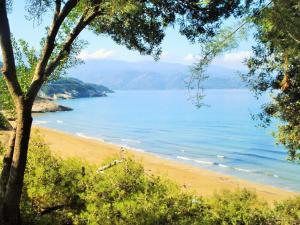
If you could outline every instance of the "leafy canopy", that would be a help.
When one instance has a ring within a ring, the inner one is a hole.
[[[251,89],[259,96],[263,93],[270,93],[273,100],[262,107],[262,112],[257,117],[262,120],[263,125],[269,125],[273,118],[279,121],[278,130],[274,135],[279,143],[283,145],[288,151],[289,159],[300,161],[300,119],[299,115],[300,111],[300,3],[296,0],[274,0],[271,6],[263,10],[259,17],[253,18],[253,22],[257,30],[255,37],[258,43],[253,49],[253,56],[247,62],[249,73],[244,75],[243,78]]]
[[[272,101],[262,106],[262,112],[254,117],[262,121],[261,125],[265,127],[271,124],[272,120],[279,122],[278,129],[274,134],[278,143],[283,145],[288,151],[288,159],[300,162],[300,119],[299,115],[300,109],[300,51],[300,3],[296,0],[273,0],[271,1],[263,1],[251,12],[244,15],[239,25],[235,25],[231,27],[222,27],[216,35],[208,39],[204,44],[202,50],[203,58],[193,67],[193,75],[189,85],[193,88],[201,89],[201,81],[207,78],[206,69],[215,57],[220,55],[237,47],[240,40],[246,38],[250,30],[254,32],[254,36],[258,44],[253,47],[253,55],[248,59],[246,63],[249,69],[248,73],[242,75],[242,78],[250,89],[258,97],[265,93],[271,95]],[[201,101],[202,95],[198,95]]]

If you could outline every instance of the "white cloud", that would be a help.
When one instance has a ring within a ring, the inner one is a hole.
[[[250,57],[252,53],[250,52],[252,51],[241,51],[237,52],[227,53],[222,56],[215,59],[213,63],[214,65],[218,65],[235,69],[245,69],[246,67],[243,63],[245,60],[246,59]]]
[[[250,57],[251,56],[251,52],[249,51],[239,51],[241,52],[228,53],[224,55],[223,60],[225,62],[238,62],[240,63],[244,61],[245,59]]]
[[[115,55],[115,51],[107,49],[98,49],[98,50],[93,52],[83,51],[78,55],[78,59],[79,58],[83,60],[96,59],[105,59],[110,58]]]
[[[186,55],[183,59],[185,62],[189,63],[193,63],[201,59],[201,56],[198,55],[194,55],[190,53]]]

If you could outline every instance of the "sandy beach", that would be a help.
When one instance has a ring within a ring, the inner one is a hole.
[[[269,186],[254,183],[234,177],[228,176],[221,174],[174,161],[161,158],[152,154],[126,149],[131,156],[136,160],[140,162],[144,165],[146,172],[166,177],[174,181],[184,189],[195,191],[198,195],[209,196],[216,192],[226,189],[233,190],[239,188],[245,188],[256,191],[257,195],[261,198],[269,202],[277,201],[290,198],[296,195],[296,193]],[[116,145],[111,144],[96,140],[84,138],[54,130],[39,127],[35,127],[34,130],[38,130],[42,135],[50,146],[52,151],[56,154],[64,158],[71,157],[77,157],[93,164],[100,164],[107,158],[120,154],[120,147]]]
[[[178,162],[173,160],[163,159],[153,154],[126,149],[127,153],[136,160],[143,164],[146,172],[168,178],[176,183],[185,190],[192,191],[203,196],[209,196],[216,192],[226,189],[233,190],[240,188],[246,188],[255,191],[260,198],[265,200],[270,203],[294,197],[299,193],[296,193],[265,185],[254,183],[234,177],[225,175]],[[105,160],[114,156],[120,156],[121,148],[122,147],[98,140],[89,139],[65,133],[60,131],[39,127],[34,127],[32,132],[39,132],[55,154],[63,158],[73,157],[77,157],[87,162],[99,165]],[[3,140],[3,135],[1,135],[1,139]]]

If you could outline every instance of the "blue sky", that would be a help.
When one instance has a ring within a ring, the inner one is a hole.
[[[85,31],[81,34],[81,38],[87,40],[89,44],[85,50],[80,55],[81,58],[85,60],[92,60],[115,59],[127,61],[139,61],[154,60],[149,56],[142,56],[137,52],[128,50],[124,47],[116,44],[108,37],[95,35],[89,31]],[[163,54],[162,52],[161,61],[174,63],[191,64],[199,57],[200,52],[200,48],[199,44],[192,44],[187,41],[185,37],[181,36],[176,29],[170,28],[166,32],[166,36],[162,44]],[[45,26],[50,24],[51,15],[47,15],[42,24],[38,26],[33,24],[33,22],[25,19],[25,15],[27,15],[24,9],[24,1],[15,1],[14,7],[12,13],[9,14],[11,30],[16,39],[22,38],[28,41],[32,46],[39,47],[40,40],[43,35],[45,35]],[[242,63],[243,60],[251,54],[251,46],[254,42],[251,38],[250,40],[242,42],[238,48],[231,52],[218,57],[213,63],[214,64],[237,69],[245,68]]]

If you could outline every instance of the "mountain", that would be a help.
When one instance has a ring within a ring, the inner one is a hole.
[[[112,91],[108,88],[102,85],[87,83],[85,83],[77,79],[68,77],[64,77],[56,81],[53,81],[43,86],[41,91],[40,96],[47,96],[51,98],[73,98],[94,97],[101,97],[106,96],[106,93],[110,93],[114,92]]]
[[[71,76],[87,82],[102,84],[116,90],[127,90],[131,89],[135,90],[142,89],[155,89],[159,90],[170,89],[182,89],[186,88],[186,82],[190,79],[191,75],[189,66],[180,64],[161,62],[153,62],[149,61],[145,62],[129,62],[114,60],[88,60],[82,65],[70,70],[69,75]],[[211,77],[204,82],[203,83],[203,87],[208,88],[222,89],[231,88],[243,88],[244,86],[236,71],[228,68],[217,66],[210,66],[208,69],[208,73]]]

